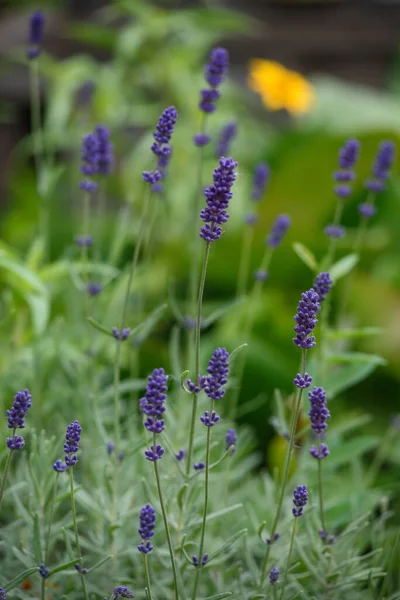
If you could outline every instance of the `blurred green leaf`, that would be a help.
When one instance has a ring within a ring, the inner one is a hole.
[[[367,378],[378,366],[374,363],[352,363],[344,365],[327,376],[324,386],[329,397],[332,398],[336,396],[340,393],[348,389]]]
[[[387,360],[382,357],[377,355],[358,352],[349,352],[347,353],[329,355],[327,359],[329,363],[335,363],[366,364],[379,365],[383,366],[387,364]]]
[[[296,242],[292,246],[294,251],[304,264],[310,268],[314,273],[318,273],[318,263],[313,253],[307,247],[300,243]]]
[[[337,330],[329,329],[326,333],[327,339],[332,340],[340,340],[358,338],[373,336],[382,334],[384,328],[376,327],[364,327],[357,329],[335,329]]]
[[[329,270],[330,275],[333,282],[335,283],[341,278],[350,273],[357,263],[358,263],[359,257],[357,254],[351,254],[346,256],[335,263]]]

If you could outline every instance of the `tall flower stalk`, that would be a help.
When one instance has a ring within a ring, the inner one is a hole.
[[[160,476],[158,466],[158,462],[163,456],[165,451],[161,444],[157,444],[157,436],[165,429],[165,421],[161,418],[165,411],[165,406],[167,387],[167,377],[163,369],[154,369],[153,373],[148,378],[145,396],[140,399],[140,411],[147,416],[144,425],[147,430],[153,433],[153,443],[149,450],[145,450],[145,458],[153,463],[158,493],[169,550],[174,582],[174,593],[176,600],[179,600],[177,569],[168,520],[161,484]],[[148,535],[152,530],[149,526],[149,521],[154,525],[155,517],[150,509],[147,509],[147,528],[141,526],[139,532],[143,540],[148,540],[150,536],[146,538],[141,535],[143,533]],[[151,543],[142,543],[138,549],[146,554],[151,549]]]
[[[294,508],[292,509],[292,513],[294,517],[292,532],[289,550],[284,572],[279,600],[283,599],[284,592],[287,578],[288,570],[290,566],[293,549],[298,517],[302,516],[304,507],[308,501],[308,491],[305,485],[300,485],[295,488],[293,494],[293,498]]]
[[[312,379],[306,371],[306,359],[307,351],[316,345],[314,334],[312,335],[317,323],[317,315],[320,310],[319,296],[313,288],[303,294],[299,303],[296,316],[294,318],[296,325],[294,329],[296,335],[293,341],[302,351],[301,369],[294,379],[294,384],[297,390],[291,422],[290,433],[286,454],[283,474],[277,507],[269,539],[274,540],[276,535],[282,509],[283,501],[288,480],[290,463],[296,434],[296,430],[301,407],[302,395],[304,389],[310,386]],[[268,562],[270,551],[272,544],[267,544],[266,551],[262,562],[259,589],[261,590],[263,586],[267,572]]]
[[[198,558],[194,556],[193,561],[196,567],[195,581],[192,596],[192,600],[196,600],[201,568],[207,563],[208,554],[203,554],[208,509],[209,495],[209,479],[211,436],[211,428],[220,421],[220,417],[214,410],[214,402],[222,399],[225,394],[225,390],[223,386],[227,383],[227,379],[229,371],[229,354],[225,348],[217,348],[214,352],[208,364],[208,375],[200,378],[199,387],[204,390],[210,401],[210,409],[204,413],[200,420],[207,429],[205,472],[204,503],[202,524],[201,528]],[[193,382],[188,381],[189,385],[193,387]]]
[[[227,211],[229,202],[233,195],[231,189],[236,178],[235,170],[238,163],[231,158],[220,157],[219,166],[214,170],[213,179],[213,184],[206,188],[204,194],[206,198],[206,207],[201,211],[200,216],[204,223],[200,231],[200,236],[206,243],[198,293],[195,345],[195,360],[193,398],[192,412],[186,468],[187,476],[190,472],[193,453],[193,444],[197,414],[198,398],[198,385],[200,373],[200,337],[202,306],[207,267],[211,244],[220,238],[223,232],[222,226],[229,218]]]
[[[26,389],[22,392],[18,392],[15,394],[13,403],[11,409],[7,410],[6,412],[8,420],[8,428],[12,430],[12,437],[7,437],[6,440],[7,447],[9,451],[6,462],[0,487],[0,508],[1,506],[9,470],[14,452],[22,449],[25,445],[25,441],[23,437],[16,434],[16,430],[25,428],[25,421],[28,409],[32,406],[32,397],[28,389]]]
[[[73,473],[73,469],[78,462],[78,456],[79,446],[82,429],[78,421],[76,420],[67,427],[66,431],[64,447],[64,464],[59,458],[53,466],[57,473],[68,470],[69,474],[72,519],[75,538],[75,543],[79,558],[76,565],[76,568],[80,575],[83,593],[85,600],[89,600],[85,578],[87,570],[82,565],[82,556],[79,537],[75,499]]]
[[[259,305],[264,284],[267,280],[269,276],[268,271],[273,252],[279,247],[291,223],[290,217],[285,214],[281,214],[275,219],[270,232],[265,241],[266,247],[259,268],[254,274],[254,282],[248,298],[243,337],[245,340],[249,339],[253,330],[256,307]],[[230,417],[235,420],[241,384],[244,372],[245,362],[245,356],[243,352],[238,358],[236,369],[236,385],[233,392],[230,404]],[[247,274],[245,279],[247,283]]]

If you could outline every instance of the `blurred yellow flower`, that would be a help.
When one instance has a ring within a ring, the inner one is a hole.
[[[297,115],[308,112],[315,102],[315,94],[313,86],[300,74],[294,71],[288,69],[279,63],[272,61],[260,59],[251,59],[249,69],[249,77],[248,84],[251,89],[260,94],[262,101],[266,108],[273,111],[285,109],[291,114]]]

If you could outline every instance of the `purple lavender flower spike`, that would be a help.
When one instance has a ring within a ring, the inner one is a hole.
[[[311,446],[309,451],[311,456],[317,460],[321,460],[329,455],[329,449],[327,445],[323,443],[321,443],[318,449],[316,446]]]
[[[317,293],[319,297],[319,302],[322,303],[326,298],[331,289],[333,282],[328,272],[323,272],[318,274],[315,281],[313,288]]]
[[[200,235],[206,242],[210,243],[220,238],[222,234],[222,228],[219,226],[223,224],[228,220],[229,215],[226,211],[228,207],[229,201],[232,197],[231,189],[236,177],[235,169],[238,163],[231,158],[220,157],[219,167],[214,170],[213,179],[214,183],[205,189],[205,194],[207,207],[200,212],[200,217],[206,224],[201,228]]]
[[[256,167],[254,173],[253,179],[253,183],[252,200],[257,201],[261,200],[266,190],[266,189],[270,175],[270,170],[269,166],[265,163],[259,163]]]
[[[216,152],[217,157],[225,156],[229,154],[231,144],[233,140],[237,134],[237,122],[229,122],[221,129],[217,145]]]
[[[221,400],[225,393],[223,386],[227,383],[227,379],[229,372],[229,352],[224,348],[217,348],[209,361],[207,370],[208,374],[204,379],[202,387],[209,398],[213,400]]]
[[[345,228],[342,226],[336,226],[332,224],[325,227],[325,233],[328,237],[337,238],[342,238],[345,234]]]
[[[42,12],[38,11],[31,15],[29,23],[29,42],[31,46],[27,51],[27,57],[30,59],[34,59],[38,57],[41,53],[41,47],[43,40],[44,27],[45,23],[45,18]]]
[[[234,455],[236,451],[237,436],[236,431],[235,429],[228,429],[226,434],[225,437],[225,444],[226,450],[233,446],[233,448],[230,454],[230,456]]]
[[[76,465],[78,461],[77,453],[79,449],[79,445],[82,429],[78,421],[76,420],[69,425],[66,430],[65,441],[64,445],[65,463],[67,467],[72,467]]]
[[[112,328],[112,333],[114,338],[119,341],[124,341],[129,337],[131,330],[128,328],[123,328],[121,332],[116,328]]]
[[[102,125],[98,125],[95,129],[96,134],[98,143],[97,148],[97,172],[102,175],[108,175],[111,173],[112,167],[114,163],[114,150],[113,145],[110,140],[110,132],[108,128]]]
[[[156,170],[152,172],[144,171],[143,170],[142,176],[144,181],[148,183],[153,185],[160,181],[162,179],[162,175],[160,171]]]
[[[307,487],[303,485],[298,485],[295,489],[293,493],[293,502],[295,507],[292,510],[293,516],[298,517],[302,515],[304,506],[308,503],[308,492]]]
[[[280,570],[276,567],[274,567],[270,570],[269,577],[269,581],[271,585],[274,585],[278,583],[279,578],[280,574]]]
[[[13,429],[21,429],[25,427],[25,421],[28,409],[33,405],[31,401],[32,397],[28,389],[26,389],[22,392],[18,392],[15,394],[13,403],[11,409],[6,411],[8,419],[8,428]]]
[[[199,564],[199,561],[196,555],[193,555],[192,558],[193,564],[195,568],[198,568]]]
[[[5,590],[1,587],[0,588],[0,600],[6,600],[6,594]]]
[[[75,241],[75,242],[80,248],[87,247],[85,248],[92,246],[93,241],[91,236],[87,235],[88,236],[76,236]]]
[[[205,411],[204,415],[200,417],[200,421],[206,426],[209,427],[213,427],[220,419],[219,415],[217,415],[215,411],[212,411],[210,415],[209,411]]]
[[[142,542],[139,544],[138,549],[141,552],[145,554],[149,553],[153,548],[153,547],[149,541],[154,534],[155,525],[156,519],[156,514],[154,508],[149,504],[148,504],[142,508],[140,512],[140,518],[139,516],[140,526],[138,532],[142,539]]]
[[[159,434],[164,430],[165,424],[164,420],[160,418],[165,411],[165,406],[167,386],[167,382],[168,378],[165,374],[164,369],[154,369],[153,373],[148,378],[148,382],[146,389],[145,396],[140,399],[140,411],[148,416],[143,425],[152,433]],[[150,450],[145,452],[147,460],[157,460],[163,456],[165,450],[158,444],[155,448],[153,445]]]
[[[200,463],[195,463],[193,466],[194,469],[198,471],[198,470],[202,470],[206,467],[205,462],[198,462]]]
[[[323,433],[327,427],[327,421],[330,417],[330,413],[326,406],[326,391],[321,387],[314,387],[312,391],[309,392],[309,399],[311,406],[311,408],[308,414],[311,422],[312,429],[318,434]]]
[[[165,176],[168,163],[172,150],[170,142],[178,116],[177,110],[173,105],[164,110],[159,119],[153,136],[155,140],[151,147],[152,152],[156,155],[158,160],[157,169],[152,172],[143,171],[143,177],[144,181],[152,185],[152,191],[157,191],[158,187],[155,187]]]
[[[61,462],[63,461],[59,459],[58,460],[57,459],[53,465],[53,468],[55,472],[60,473],[65,471],[67,467],[65,463]]]
[[[273,540],[270,539],[272,538],[267,538],[266,540],[266,544],[270,545],[275,542],[279,539],[280,535],[278,532],[276,532],[273,537]]]
[[[118,598],[134,598],[134,594],[125,586],[119,586],[114,589],[114,600],[118,600]]]
[[[178,453],[175,456],[178,461],[182,461],[183,460],[185,456],[185,452],[184,449],[180,449]]]
[[[193,141],[196,146],[201,147],[202,147],[208,144],[211,140],[210,136],[205,133],[201,132],[199,133],[194,135],[193,137]]]
[[[254,272],[254,277],[257,281],[264,282],[268,280],[269,275],[267,270],[263,269],[259,269]]]
[[[365,187],[371,192],[376,194],[385,190],[387,180],[389,176],[389,172],[393,163],[395,155],[395,145],[389,141],[383,141],[379,146],[372,171],[373,179],[366,180]],[[373,215],[366,215],[366,218],[368,218]],[[360,212],[363,217],[364,215]]]
[[[228,51],[223,48],[219,47],[212,50],[209,63],[205,66],[205,78],[209,85],[214,88],[219,86],[222,82],[225,74],[228,68],[229,58]]]
[[[311,335],[318,321],[316,316],[320,309],[319,296],[312,288],[306,292],[304,292],[298,305],[297,313],[294,319],[296,322],[294,329],[296,336],[292,341],[300,348],[305,349],[309,349],[316,345],[314,336]]]
[[[340,170],[334,173],[334,179],[341,184],[334,187],[335,194],[340,198],[347,198],[351,193],[351,187],[347,184],[354,180],[354,173],[352,169],[354,168],[359,156],[360,144],[357,140],[349,138],[339,152],[338,162]]]
[[[81,171],[83,175],[90,177],[98,173],[99,167],[98,160],[99,162],[99,141],[97,135],[94,133],[90,133],[83,136],[82,141],[81,159],[82,159]],[[97,189],[97,183],[96,183],[90,179],[86,179],[81,182],[81,188],[89,192]]]
[[[272,227],[269,235],[266,239],[266,243],[269,247],[274,248],[278,247],[282,241],[291,223],[291,220],[289,216],[285,214],[282,214],[277,217]]]
[[[299,373],[297,374],[293,382],[296,387],[301,388],[306,388],[310,387],[312,381],[312,377],[307,374],[309,373],[305,372],[304,377]]]
[[[165,452],[161,445],[157,444],[155,447],[153,444],[149,450],[145,451],[145,457],[149,460],[153,462],[158,460],[162,458]]]
[[[85,80],[82,84],[78,89],[76,95],[76,101],[77,105],[86,108],[90,107],[95,89],[95,83],[90,80]]]

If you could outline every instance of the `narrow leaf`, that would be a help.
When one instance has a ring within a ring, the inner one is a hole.
[[[51,570],[48,576],[49,577],[57,573],[68,569],[75,566],[75,564],[79,563],[82,557],[78,557],[68,562],[58,566]]]
[[[329,271],[332,281],[335,283],[341,278],[351,272],[351,271],[359,261],[359,258],[358,254],[350,254],[341,259],[332,266]]]
[[[365,328],[353,329],[346,329],[328,330],[326,333],[328,339],[333,340],[338,340],[358,338],[379,335],[383,332],[383,329],[379,327],[363,327]]]
[[[229,358],[230,365],[232,365],[233,362],[240,353],[247,348],[248,344],[246,343],[243,344],[239,346],[230,353]]]
[[[214,552],[210,554],[208,559],[207,564],[211,562],[211,560],[212,560],[219,556],[230,548],[231,548],[234,543],[243,536],[246,535],[248,530],[245,528],[236,533],[232,536],[218,549]]]
[[[335,363],[366,364],[370,364],[383,366],[387,364],[387,360],[378,355],[371,354],[358,352],[351,352],[349,353],[344,353],[332,355],[328,356],[327,360],[331,363]]]
[[[95,321],[92,317],[88,317],[88,321],[90,325],[99,331],[111,337],[113,337],[112,331],[108,328]]]
[[[185,498],[186,492],[188,488],[188,484],[186,482],[180,489],[178,493],[177,498],[178,507],[182,510],[184,498]]]
[[[264,542],[265,541],[262,536],[263,531],[266,526],[266,521],[262,521],[259,527],[258,528],[257,533],[260,540]]]
[[[295,242],[292,247],[294,251],[304,264],[310,268],[313,272],[317,273],[319,269],[318,268],[318,263],[314,255],[307,247],[300,243]]]
[[[87,570],[88,574],[98,568],[111,559],[112,559],[113,555],[108,555],[108,556],[104,558],[99,561],[89,569]]]
[[[207,597],[205,600],[222,600],[233,595],[232,592],[226,592]]]
[[[149,316],[140,324],[132,330],[130,335],[134,336],[136,341],[138,340],[143,341],[149,334],[155,326],[160,320],[163,314],[168,306],[168,304],[164,303],[151,312]]]
[[[17,576],[12,580],[10,582],[3,586],[4,590],[7,592],[13,589],[20,583],[26,579],[31,575],[35,573],[39,570],[38,567],[31,567],[26,570]]]
[[[206,328],[211,325],[230,310],[238,305],[243,302],[247,298],[244,296],[242,297],[236,298],[232,301],[224,305],[210,314],[206,319],[205,317],[202,327]]]

